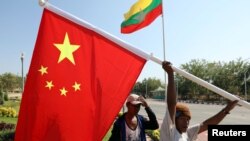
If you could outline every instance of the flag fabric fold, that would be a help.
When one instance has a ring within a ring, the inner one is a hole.
[[[100,141],[104,136],[112,124],[116,116],[120,110],[126,98],[130,92],[142,69],[146,62],[146,60],[123,48],[117,44],[92,30],[90,30],[67,19],[49,10],[44,9],[33,54],[21,103],[17,126],[15,136],[15,141],[85,141]]]
[[[125,20],[122,22],[121,27],[121,33],[128,34],[136,31],[147,26],[153,22],[158,16],[162,14],[162,0],[140,0],[136,2],[124,16]]]

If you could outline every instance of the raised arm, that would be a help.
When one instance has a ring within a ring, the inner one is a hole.
[[[200,133],[207,130],[208,129],[208,125],[216,125],[220,123],[225,117],[225,116],[229,114],[229,113],[236,105],[238,101],[239,100],[234,100],[236,101],[230,101],[225,108],[224,108],[219,112],[215,115],[204,121],[201,126],[199,132]]]
[[[145,119],[144,121],[145,125],[145,129],[149,129],[154,130],[159,128],[159,125],[155,114],[149,106],[145,99],[141,96],[140,95],[139,100],[142,102],[142,106],[144,106],[147,114],[149,118],[149,120]]]
[[[176,103],[177,103],[176,96],[177,98],[176,94],[176,90],[174,82],[174,72],[171,66],[171,63],[166,61],[163,61],[162,66],[163,69],[167,72],[168,76],[168,80],[167,95],[167,103],[168,109],[170,116],[171,120],[174,122],[175,117]]]

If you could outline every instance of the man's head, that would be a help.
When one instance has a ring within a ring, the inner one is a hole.
[[[128,107],[128,112],[132,114],[136,114],[134,115],[138,114],[138,113],[140,109],[140,107],[142,103],[139,99],[139,96],[135,94],[132,94],[128,96],[126,103],[127,109]]]
[[[181,103],[177,103],[176,108],[175,122],[177,130],[181,133],[186,132],[189,125],[189,122],[191,118],[191,114],[189,109],[187,105]]]
[[[139,100],[139,96],[135,94],[130,94],[127,99],[127,104],[128,102],[134,105],[140,104],[143,103]]]
[[[182,103],[177,103],[176,106],[176,118],[180,117],[181,116],[185,116],[189,117],[190,120],[191,118],[191,114],[189,109],[188,106]]]

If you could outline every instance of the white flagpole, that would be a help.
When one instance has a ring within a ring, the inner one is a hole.
[[[165,39],[165,28],[164,24],[165,26],[164,21],[164,11],[163,0],[162,1],[162,30],[163,44],[163,59],[166,60],[166,54]],[[164,75],[165,85],[166,83],[166,74],[164,71]]]
[[[162,19],[161,17],[162,21],[162,31],[163,45],[163,59],[166,60],[166,55],[165,40],[165,28],[164,24],[165,26],[164,21],[164,5],[163,7],[164,3],[163,5],[163,0],[162,1],[162,5],[161,3],[162,9]],[[166,74],[164,70],[164,75],[165,87],[166,85],[165,90],[165,101],[167,101],[167,89],[166,91],[167,87]],[[178,95],[178,93],[176,94]],[[176,97],[178,98],[178,96]]]
[[[55,13],[80,25],[84,26],[84,27],[94,31],[110,40],[116,43],[122,47],[147,60],[151,60],[154,62],[160,64],[158,65],[162,65],[162,61],[151,54],[151,55],[131,45],[112,35],[86,22],[54,6],[47,2],[47,0],[39,0],[39,5]],[[247,102],[243,100],[242,100],[235,96],[211,84],[189,73],[172,66],[173,70],[177,73],[190,80],[224,97],[230,100],[239,100],[238,104],[250,109],[250,104]]]

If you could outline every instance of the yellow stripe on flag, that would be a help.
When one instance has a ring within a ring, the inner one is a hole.
[[[151,4],[153,0],[140,0],[138,1],[132,6],[128,12],[124,14],[124,16],[125,20],[126,20],[132,16],[133,15],[137,13],[138,13],[143,10]]]

